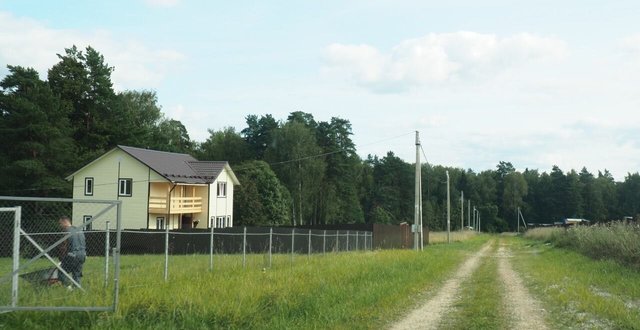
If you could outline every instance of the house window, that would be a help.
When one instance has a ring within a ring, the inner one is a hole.
[[[217,189],[217,196],[220,197],[226,197],[226,182],[218,182]]]
[[[119,185],[118,196],[123,196],[128,197],[132,196],[132,179],[119,179]]]
[[[85,180],[84,191],[84,195],[87,196],[91,196],[93,195],[94,185],[94,178],[92,177],[86,177]]]
[[[229,214],[226,218],[226,227],[232,227],[231,217]]]
[[[220,216],[218,218],[217,216],[216,223],[216,228],[224,228],[224,218],[226,217]]]
[[[165,229],[165,217],[157,217],[156,220],[156,229]]]
[[[210,217],[209,222],[208,224],[209,228],[213,228],[211,227],[215,228],[215,217],[211,216],[213,217]]]
[[[92,220],[92,216],[90,215],[84,215],[83,218],[83,226],[84,230],[92,230],[92,223],[87,223],[90,222]]]

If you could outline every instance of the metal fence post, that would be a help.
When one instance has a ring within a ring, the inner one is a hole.
[[[209,265],[210,271],[213,271],[214,262],[213,258],[214,252],[214,229],[213,222],[211,222],[210,239],[210,256]]]
[[[18,273],[20,257],[20,240],[21,218],[21,206],[15,207],[14,216],[13,256],[13,265],[12,288],[12,307],[17,307],[18,299],[18,293],[19,277]]]
[[[336,233],[336,252],[339,252],[339,239],[340,235],[339,234],[339,230],[337,230]]]
[[[274,228],[270,227],[269,238],[269,268],[273,267],[272,266],[272,243],[273,233],[273,229]]]
[[[358,242],[359,238],[359,231],[357,231],[356,234],[356,240],[355,244],[356,246],[356,250],[359,250],[359,246]]]
[[[346,250],[348,253],[349,249],[349,239],[350,231],[347,231],[346,242]]]
[[[311,237],[312,239],[311,233],[311,229],[309,229],[308,234],[308,259],[310,258],[311,252]]]
[[[246,268],[246,250],[247,240],[246,242],[247,234],[247,230],[246,225],[243,230],[243,268]]]
[[[168,281],[168,272],[169,252],[169,228],[170,220],[168,220],[165,229],[165,259],[164,274],[164,278],[165,282]]]
[[[323,235],[323,256],[326,252],[326,230],[324,230]]]
[[[294,246],[295,232],[295,228],[292,228],[291,241],[291,263],[293,263],[294,251]]]
[[[365,231],[364,240],[364,249],[362,250],[366,251],[368,246],[367,245],[367,240],[368,232]]]
[[[106,221],[105,242],[105,272],[104,287],[107,287],[108,283],[109,263],[109,255],[110,235],[110,229],[109,227],[110,221]]]

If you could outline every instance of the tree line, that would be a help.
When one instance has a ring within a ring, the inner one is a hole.
[[[369,155],[365,160],[358,156],[349,119],[334,117],[327,121],[317,121],[312,114],[299,111],[291,112],[287,118],[277,119],[268,114],[246,116],[246,126],[239,130],[233,127],[209,131],[209,137],[203,142],[192,141],[183,123],[165,116],[154,92],[147,90],[114,91],[111,75],[114,70],[99,52],[90,47],[81,50],[74,46],[57,55],[60,60],[48,70],[46,81],[34,69],[8,65],[8,73],[0,82],[0,191],[2,195],[71,197],[71,185],[63,178],[117,145],[124,145],[191,154],[201,160],[228,160],[241,183],[235,194],[235,223],[243,225],[306,225],[352,223],[390,223],[413,222],[415,165],[404,161],[391,151],[382,157]],[[640,174],[631,172],[619,183],[607,170],[592,174],[586,168],[564,172],[555,165],[549,172],[528,169],[518,172],[510,162],[499,162],[496,168],[479,172],[430,164],[422,164],[423,213],[425,223],[435,230],[443,229],[446,222],[446,171],[450,175],[452,203],[452,227],[460,227],[460,192],[480,211],[485,231],[504,231],[516,226],[516,208],[520,207],[527,222],[546,223],[572,217],[603,221],[638,215],[640,211]],[[467,214],[465,201],[464,221]]]

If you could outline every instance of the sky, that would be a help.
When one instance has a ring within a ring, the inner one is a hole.
[[[328,121],[332,116],[350,120],[359,155],[385,155],[389,150],[412,164],[415,160],[415,131],[419,132],[426,159],[433,164],[469,168],[477,172],[494,168],[499,161],[510,161],[518,170],[535,169],[548,172],[555,164],[565,171],[585,167],[594,174],[607,168],[618,181],[640,169],[640,1],[504,1],[498,0],[476,1],[329,0],[317,1],[196,1],[182,0],[72,1],[0,0],[0,78],[7,74],[6,64],[34,67],[45,80],[47,69],[59,61],[56,54],[71,46],[96,48],[115,69],[112,76],[115,90],[155,90],[164,114],[185,124],[192,139],[202,142],[209,136],[208,129],[245,128],[245,116],[270,114],[283,121],[293,111],[311,112],[317,120]]]

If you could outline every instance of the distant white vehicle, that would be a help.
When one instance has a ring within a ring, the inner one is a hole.
[[[591,222],[590,221],[585,219],[571,218],[564,218],[562,222],[563,225],[587,225]]]

